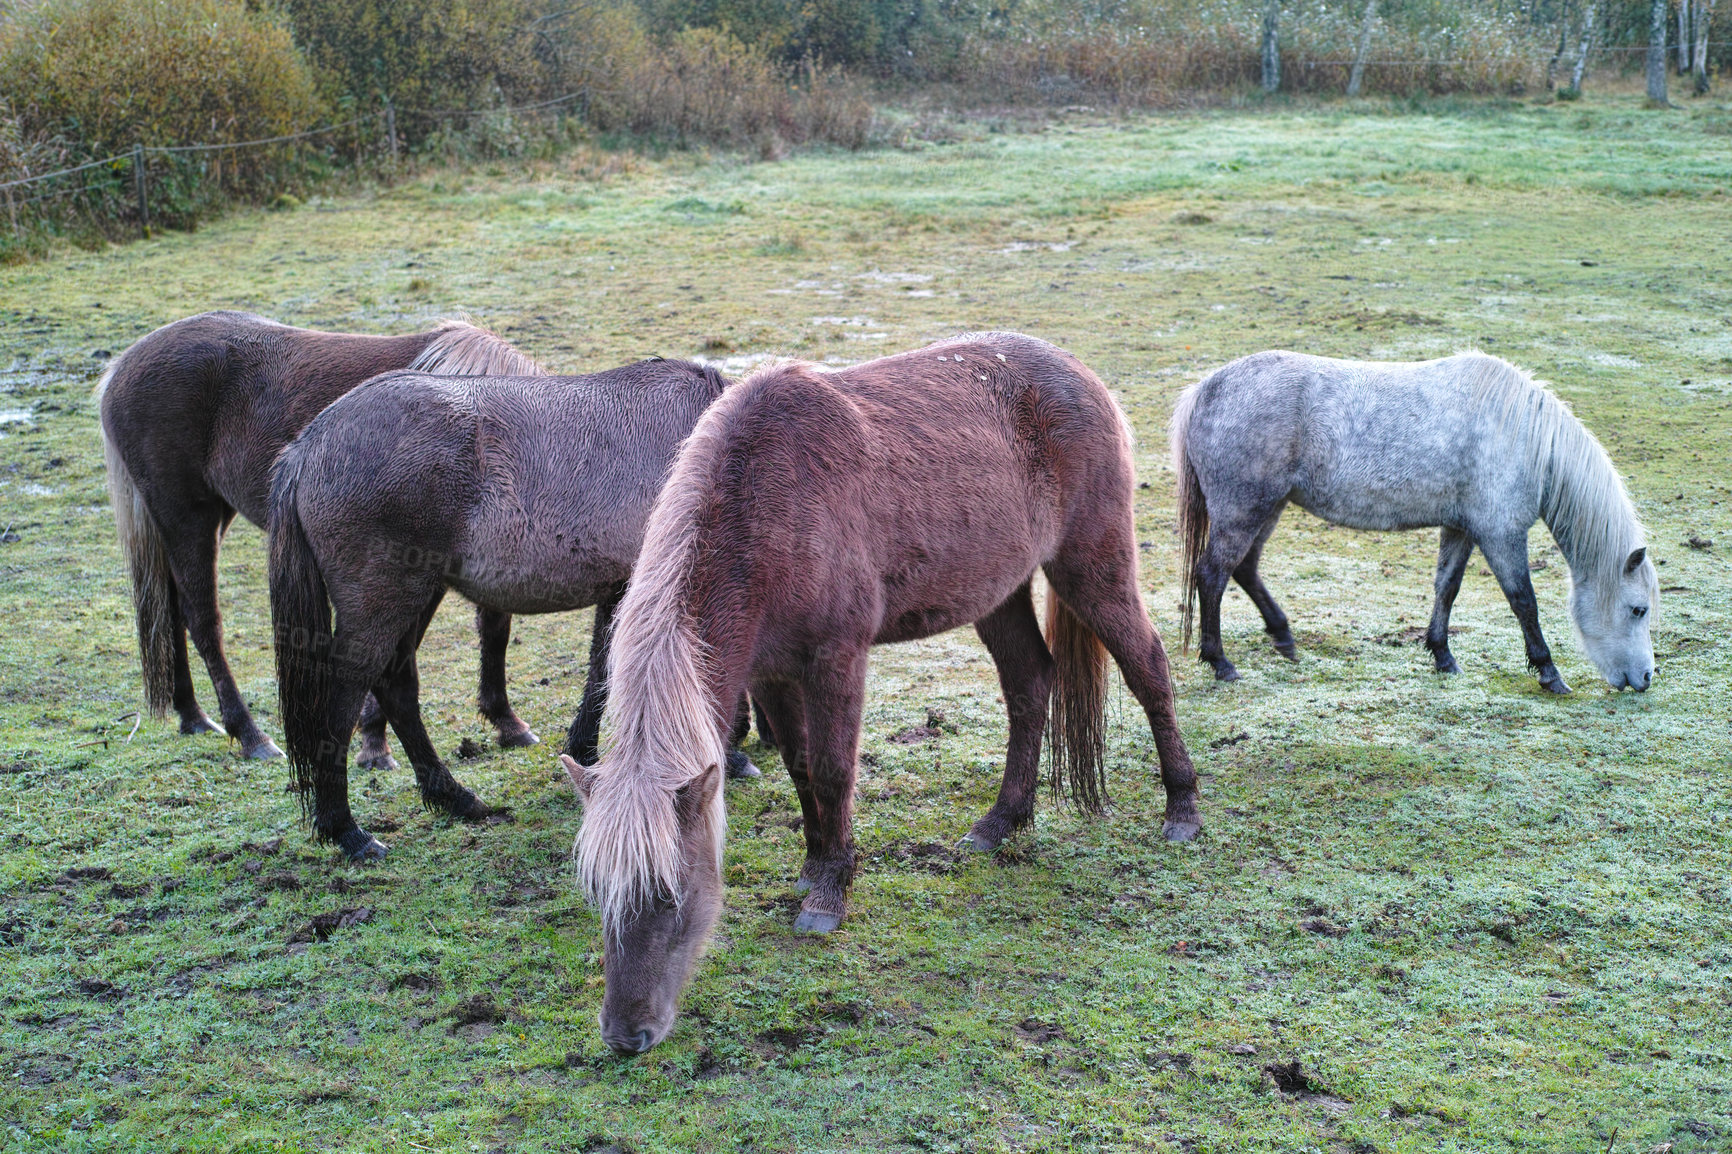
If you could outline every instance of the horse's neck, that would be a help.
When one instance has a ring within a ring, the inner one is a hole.
[[[1620,480],[1603,451],[1572,416],[1566,416],[1553,437],[1551,454],[1542,464],[1540,514],[1577,582],[1587,581],[1608,564],[1608,555],[1616,552],[1616,559],[1622,560],[1622,546],[1636,535],[1634,512]]]

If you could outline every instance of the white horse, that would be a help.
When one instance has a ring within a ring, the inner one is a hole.
[[[1614,690],[1648,688],[1654,669],[1650,624],[1659,585],[1633,505],[1605,450],[1548,388],[1508,362],[1476,351],[1419,363],[1356,362],[1272,350],[1236,360],[1182,393],[1170,428],[1173,459],[1180,482],[1180,531],[1184,544],[1184,628],[1189,645],[1193,597],[1201,603],[1200,655],[1223,681],[1239,677],[1220,646],[1220,603],[1230,575],[1256,604],[1279,653],[1296,659],[1289,623],[1257,574],[1261,551],[1288,501],[1334,523],[1369,531],[1441,526],[1434,608],[1425,640],[1440,673],[1460,670],[1448,648],[1449,614],[1472,550],[1478,545],[1522,626],[1528,659],[1546,690],[1567,694],[1540,629],[1528,564],[1527,535],[1535,520],[1544,518],[1571,571],[1570,613],[1581,645]]]

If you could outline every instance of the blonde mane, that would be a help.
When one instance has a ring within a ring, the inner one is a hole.
[[[1572,414],[1567,404],[1540,381],[1510,363],[1482,352],[1460,354],[1471,366],[1474,404],[1496,411],[1499,425],[1525,451],[1528,474],[1534,486],[1540,514],[1574,574],[1592,583],[1594,595],[1605,605],[1617,596],[1627,555],[1644,542],[1645,532],[1622,479],[1599,440]]]
[[[545,369],[533,358],[518,350],[500,337],[462,317],[443,319],[431,330],[438,334],[405,369],[448,376],[545,376]]]
[[[681,451],[648,520],[643,548],[616,617],[611,644],[609,692],[603,727],[611,735],[606,754],[589,772],[583,820],[574,849],[580,882],[608,926],[617,926],[658,895],[678,902],[682,861],[674,792],[708,772],[719,772],[726,755],[721,713],[708,688],[708,657],[686,609],[701,516],[712,494],[713,463],[721,450],[729,390],[703,417]],[[720,788],[706,816],[710,844],[719,865],[727,821]]]

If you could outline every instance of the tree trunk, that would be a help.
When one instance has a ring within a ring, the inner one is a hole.
[[[1278,36],[1279,0],[1269,0],[1265,9],[1263,24],[1261,73],[1262,88],[1269,93],[1278,90],[1280,82],[1280,62]]]
[[[1567,45],[1568,26],[1567,10],[1564,17],[1559,20],[1559,30],[1560,34],[1557,48],[1547,64],[1545,76],[1547,91],[1553,89],[1556,71],[1563,58]]]
[[[1694,90],[1697,95],[1706,95],[1710,89],[1707,68],[1707,53],[1709,41],[1709,32],[1715,0],[1697,0],[1693,53]]]
[[[1666,48],[1668,4],[1666,0],[1651,0],[1649,42],[1646,60],[1646,76],[1647,98],[1650,105],[1668,106]]]
[[[1676,55],[1676,70],[1679,77],[1688,73],[1690,66],[1690,49],[1692,42],[1691,28],[1692,0],[1680,0],[1678,14],[1678,29]]]
[[[1346,90],[1347,97],[1357,97],[1361,89],[1366,58],[1369,50],[1375,21],[1377,0],[1367,0],[1364,12],[1362,27]]]
[[[1597,5],[1589,3],[1584,14],[1578,55],[1572,70],[1570,92],[1574,95],[1579,96],[1596,24]]]

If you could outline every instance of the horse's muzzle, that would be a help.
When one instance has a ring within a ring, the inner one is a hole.
[[[604,1041],[617,1055],[630,1056],[646,1052],[655,1045],[657,1039],[650,1029],[642,1029],[632,1033],[616,1030],[604,1025],[602,1032]]]

